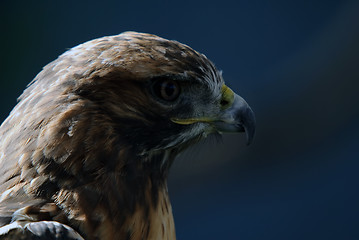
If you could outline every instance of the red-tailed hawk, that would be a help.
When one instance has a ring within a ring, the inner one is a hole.
[[[233,132],[246,132],[248,143],[252,142],[255,126],[254,114],[246,102],[225,85],[221,74],[205,56],[178,42],[164,39],[154,35],[132,32],[126,32],[119,35],[96,39],[72,48],[44,67],[20,97],[19,102],[1,126],[0,131],[0,239],[133,239],[175,239],[175,230],[166,182],[169,169],[177,154],[212,133]]]

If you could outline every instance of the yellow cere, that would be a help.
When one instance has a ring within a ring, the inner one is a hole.
[[[225,109],[231,106],[233,106],[232,105],[234,101],[234,93],[230,88],[225,85],[223,85],[221,90],[222,94],[221,105],[222,105],[222,109]]]
[[[229,107],[233,104],[234,98],[234,92],[229,88],[225,85],[223,85],[221,90],[222,94],[221,102],[222,106],[222,109],[225,109]],[[196,123],[201,122],[211,122],[215,121],[215,119],[206,117],[201,117],[197,118],[192,118],[184,119],[172,118],[171,121],[175,123],[183,125],[187,125]]]

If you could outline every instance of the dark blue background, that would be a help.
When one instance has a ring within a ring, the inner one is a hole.
[[[67,49],[90,39],[131,30],[153,33],[163,37],[180,41],[207,55],[224,73],[227,84],[248,101],[256,113],[258,125],[255,143],[249,147],[245,146],[244,136],[236,135],[225,136],[221,144],[211,139],[184,153],[174,164],[169,181],[169,189],[172,201],[178,239],[239,239],[244,240],[267,239],[359,239],[359,192],[358,187],[359,153],[359,1],[310,1],[267,1],[263,0],[247,1],[242,0],[232,1],[129,1],[8,1],[2,0],[0,4],[1,43],[0,116],[2,121],[16,103],[16,98],[42,67]]]

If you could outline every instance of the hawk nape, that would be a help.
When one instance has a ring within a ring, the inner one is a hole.
[[[254,114],[246,102],[225,85],[221,74],[205,56],[178,42],[164,39],[154,35],[132,32],[126,32],[119,35],[99,38],[72,48],[44,67],[20,97],[19,102],[0,127],[0,239],[150,239],[175,239],[175,229],[167,189],[166,180],[170,166],[178,153],[212,133],[233,132],[245,132],[249,144],[253,138],[255,127]]]

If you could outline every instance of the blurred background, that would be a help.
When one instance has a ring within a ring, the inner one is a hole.
[[[169,39],[174,39],[189,45],[209,57],[223,73],[226,83],[249,102],[256,114],[258,124],[255,142],[247,148],[244,135],[227,135],[219,142],[211,138],[186,152],[176,161],[171,171],[169,185],[178,239],[239,239],[243,240],[270,239],[359,239],[359,137],[359,2],[347,0],[287,1],[283,0],[223,1],[204,0],[194,1],[131,1],[127,0],[117,1],[15,1],[2,0],[0,4],[1,44],[0,117],[3,121],[16,103],[16,99],[27,85],[44,66],[66,50],[88,40],[129,30],[153,33]]]

